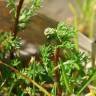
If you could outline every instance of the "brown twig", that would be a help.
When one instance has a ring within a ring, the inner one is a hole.
[[[60,79],[59,69],[58,69],[56,70],[55,71],[55,77],[54,78],[57,84],[57,95],[55,96],[62,96],[62,90],[60,84],[58,83]],[[56,68],[58,65],[59,58],[60,54],[60,48],[56,48],[56,52],[54,56],[54,64]]]
[[[47,89],[53,88],[54,84],[50,84],[52,83],[48,84],[43,84],[42,86]]]
[[[0,64],[1,64],[7,67],[13,71],[17,74],[18,74],[24,78],[26,79],[33,84],[38,88],[40,89],[38,90],[40,90],[48,96],[50,96],[52,95],[41,86],[35,82],[35,81],[28,77],[26,77],[28,76],[24,74],[19,72],[18,70],[11,66],[1,61],[0,60]]]
[[[14,37],[13,39],[15,39],[17,35],[18,30],[18,26],[20,13],[24,0],[20,0],[18,5],[17,8],[16,16],[14,24],[12,33]],[[14,54],[15,50],[13,47],[10,53],[10,59],[13,59],[14,58]]]
[[[20,0],[18,5],[17,8],[16,16],[14,25],[13,30],[14,39],[16,37],[17,33],[18,29],[17,31],[17,25],[18,27],[20,13],[24,0]]]
[[[54,56],[54,62],[55,68],[58,64],[59,56],[60,50],[61,49],[57,48]],[[59,70],[55,70],[55,80],[58,81],[59,79]]]

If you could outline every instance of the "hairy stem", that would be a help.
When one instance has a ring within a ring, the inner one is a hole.
[[[24,0],[20,0],[18,5],[17,8],[16,16],[14,24],[12,33],[13,33],[14,38],[12,39],[15,39],[17,35],[18,31],[18,25],[19,21],[20,11],[21,11]],[[15,50],[13,47],[10,53],[10,59],[13,59],[14,58],[14,54]]]
[[[62,90],[59,83],[58,82],[60,78],[59,71],[59,69],[58,69],[56,70],[55,71],[55,78],[54,76],[55,81],[57,84],[57,95],[55,96],[62,96]],[[56,48],[56,52],[54,56],[54,65],[55,67],[58,66],[59,57],[60,53],[60,49],[58,48]]]
[[[17,26],[18,27],[19,20],[20,12],[21,11],[24,0],[20,0],[18,5],[17,8],[16,16],[14,26],[13,31],[14,39],[16,37],[18,30]]]

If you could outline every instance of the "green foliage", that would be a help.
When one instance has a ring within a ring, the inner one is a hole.
[[[43,86],[47,84],[53,84],[53,87],[49,89],[51,90],[49,92],[53,95],[51,96],[56,96],[56,91],[58,88],[55,83],[55,79],[54,77],[56,73],[55,74],[55,70],[59,69],[59,75],[60,73],[59,81],[58,81],[63,91],[62,95],[63,94],[81,94],[92,81],[94,81],[95,75],[96,75],[94,70],[93,69],[93,68],[86,69],[85,67],[88,62],[88,58],[85,54],[85,53],[80,52],[77,50],[76,50],[74,42],[74,35],[76,31],[72,26],[67,26],[67,25],[63,23],[59,23],[57,27],[58,28],[47,28],[44,33],[48,40],[44,45],[40,47],[40,61],[38,62],[34,59],[36,58],[31,58],[31,60],[27,66],[25,67],[23,67],[21,63],[22,63],[18,57],[18,56],[9,62],[10,65],[16,68],[21,72],[19,73],[25,74],[29,77],[31,78],[39,84]],[[17,95],[18,96],[23,94],[24,95],[28,94],[31,95],[38,94],[36,93],[40,94],[40,92],[34,85],[30,85],[29,81],[24,78],[21,76],[15,73],[11,73],[9,69],[5,67],[5,68],[2,74],[6,75],[3,77],[7,79],[7,84],[11,86],[9,86],[9,94],[16,94],[12,91],[15,90]],[[58,54],[59,58],[57,62],[58,65],[56,67],[54,64],[54,56],[56,48],[60,48],[60,53]],[[4,34],[4,38],[2,37],[0,41],[6,41],[7,36],[10,37],[10,33],[5,33],[7,34],[6,36],[3,32],[2,34]],[[12,37],[11,35],[11,39],[7,40],[9,44],[12,39]],[[9,74],[10,75],[5,74],[5,69]],[[12,50],[8,47],[8,50]],[[15,81],[11,83],[10,81],[12,81]],[[1,80],[4,81],[4,79]],[[9,82],[8,80],[10,79],[10,80]]]
[[[65,49],[69,48],[68,49],[73,47],[75,45],[71,42],[73,37],[74,37],[75,33],[75,31],[73,27],[69,26],[67,26],[67,25],[63,23],[59,23],[56,29],[52,28],[47,28],[44,33],[47,38],[49,41],[49,42],[54,44],[55,42],[56,44],[56,46],[58,47],[67,48]]]
[[[88,57],[84,54],[86,53],[78,52],[80,51],[76,50],[74,42],[73,44],[74,39],[74,35],[76,31],[72,26],[68,26],[63,23],[59,23],[57,27],[58,28],[47,28],[44,33],[46,36],[48,40],[47,44],[46,44],[42,47],[41,48],[41,56],[42,60],[45,70],[47,70],[51,71],[47,73],[52,74],[53,74],[53,75],[51,75],[52,80],[53,78],[52,82],[54,82],[54,74],[54,70],[56,67],[59,68],[60,74],[60,78],[58,82],[60,82],[60,84],[62,87],[64,93],[69,94],[69,93],[72,94],[77,94],[80,88],[82,88],[82,86],[90,79],[90,69],[91,68],[87,69],[85,67],[88,62]],[[61,52],[60,53],[59,61],[58,62],[58,66],[55,67],[52,58],[52,57],[54,54],[56,48],[60,48]],[[52,91],[53,89],[52,93],[53,94],[54,91],[55,93],[55,90],[53,88]],[[93,74],[93,73],[91,74],[92,76]],[[86,91],[85,87],[83,90],[85,89]],[[55,95],[53,95],[53,96],[57,96]],[[47,74],[46,75],[47,77]]]
[[[29,6],[24,6],[26,7],[22,8],[21,13],[19,20],[19,25],[17,26],[21,29],[24,29],[29,22],[31,17],[35,15],[37,11],[40,7],[42,0],[31,0]]]
[[[3,65],[2,66],[0,61],[0,92],[5,92],[4,90],[6,87],[7,91],[7,95],[10,96],[24,96],[28,95],[33,96],[38,96],[38,94],[42,96],[43,93],[35,86],[37,84],[30,84],[30,80],[34,82],[36,81],[39,85],[44,86],[52,96],[57,96],[57,91],[60,87],[62,90],[62,94],[67,95],[71,94],[75,94],[79,96],[81,93],[85,95],[84,91],[86,91],[86,87],[94,81],[96,74],[96,70],[95,72],[94,68],[90,68],[86,69],[86,65],[88,62],[88,58],[85,53],[83,53],[76,49],[74,41],[75,35],[77,31],[71,26],[69,26],[63,23],[59,23],[56,28],[47,28],[44,32],[45,35],[47,39],[46,43],[40,47],[39,53],[39,60],[37,61],[35,57],[32,57],[30,61],[24,65],[18,53],[19,49],[21,46],[21,40],[18,36],[14,36],[12,32],[1,32],[0,35],[0,59],[4,62],[8,64],[6,65],[12,66],[11,69],[14,69],[16,73],[13,73],[10,69]],[[20,16],[19,18],[18,29],[23,29],[26,27],[30,20],[31,16],[33,16],[37,11],[40,8],[41,0],[31,0],[27,7],[24,5],[21,10]],[[12,9],[11,11],[14,17],[16,16],[16,9],[15,0],[8,0],[8,6]],[[15,54],[14,58],[11,58],[10,52],[16,53]],[[50,88],[50,86],[46,88],[45,85],[51,85],[49,84],[53,85]],[[30,78],[28,79],[22,78],[26,76]],[[56,51],[58,48],[60,52],[56,53]],[[56,76],[59,78],[57,82],[56,80]],[[17,74],[19,71],[21,74]],[[23,77],[22,76],[21,73],[22,75],[23,73]]]
[[[4,50],[4,51],[7,50],[9,51],[12,50],[12,47],[15,47],[15,49],[19,49],[21,45],[20,41],[21,42],[20,40],[22,40],[18,37],[17,36],[14,40],[14,36],[10,33],[12,32],[0,32],[0,38],[1,36],[0,41],[0,43]]]
[[[24,65],[23,63],[22,65],[22,61],[19,53],[22,43],[21,42],[21,38],[20,38],[17,36],[14,37],[14,33],[12,32],[0,32],[0,60],[1,60],[11,66],[17,69],[22,73],[27,75],[31,78],[33,78],[33,76],[35,81],[35,75],[33,75],[34,73],[33,68],[36,68],[34,67],[32,66],[36,63],[29,64],[31,65],[25,68]],[[16,74],[12,72],[11,71],[11,70],[2,65],[2,67],[0,64],[0,86],[3,86],[1,87],[0,88],[0,92],[3,92],[4,94],[4,90],[3,89],[7,88],[7,95],[9,96],[13,95],[12,96],[16,94],[18,96],[22,96],[20,95],[24,96],[26,93],[27,95],[26,90],[28,91],[30,88],[30,83],[28,86],[28,81],[27,81]],[[27,24],[29,24],[31,17],[35,15],[40,7],[41,5],[42,0],[31,0],[26,7],[26,5],[23,5],[21,9],[20,8],[20,12],[19,21],[17,25],[14,24],[14,28],[16,26],[17,29],[14,29],[18,31],[20,30],[20,31],[24,29],[25,27],[26,29]],[[16,23],[15,19],[18,13],[17,12],[17,6],[18,8],[17,3],[19,1],[15,0],[7,0],[7,7],[9,7],[10,11],[11,15],[12,14],[14,23]],[[38,69],[37,72],[36,77],[39,78],[41,73],[41,75],[43,74],[41,70],[43,69],[41,65],[41,67],[37,67],[39,66],[38,63],[36,67]],[[21,82],[24,82],[25,81],[26,85],[25,83],[26,88],[24,87],[23,89]],[[13,90],[16,90],[17,93],[14,93]],[[33,91],[29,94],[32,95],[31,93],[33,92]],[[34,88],[32,89],[31,87],[32,91]],[[18,86],[20,85],[21,87]],[[5,83],[4,81],[5,81],[6,81]],[[3,85],[3,81],[4,83]],[[22,86],[22,90],[21,88]]]
[[[0,52],[0,59],[8,58],[11,50],[12,50],[12,49],[14,46],[16,51],[17,50],[21,47],[22,42],[21,44],[21,39],[18,37],[17,36],[14,40],[14,37],[11,32],[0,32],[0,47],[1,45]]]
[[[7,0],[7,6],[11,9],[10,12],[11,14],[12,12],[12,14],[15,18],[16,14],[16,0]]]
[[[26,5],[22,7],[24,8],[21,9],[19,20],[18,29],[20,30],[26,28],[26,25],[28,25],[32,16],[33,16],[37,13],[38,9],[42,6],[40,6],[42,2],[42,0],[33,0],[29,1],[30,2]],[[8,0],[8,5],[7,5],[11,10],[10,11],[15,19],[16,17],[16,0]],[[28,5],[28,6],[27,7],[27,5]]]

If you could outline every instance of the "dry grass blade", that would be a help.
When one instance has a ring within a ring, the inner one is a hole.
[[[26,79],[33,84],[38,88],[40,89],[38,90],[40,90],[45,94],[48,96],[51,96],[51,94],[38,84],[33,80],[25,75],[25,74],[20,73],[18,70],[11,66],[1,61],[0,60],[0,64],[1,64],[9,68],[13,71]]]

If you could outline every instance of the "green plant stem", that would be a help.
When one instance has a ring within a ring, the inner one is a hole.
[[[67,78],[66,73],[64,69],[64,66],[63,63],[61,67],[62,71],[62,76],[64,81],[63,81],[66,87],[68,93],[70,93],[71,92],[71,88],[70,90],[69,84]]]
[[[74,26],[76,31],[75,32],[75,41],[76,49],[78,50],[79,49],[78,36],[78,16],[76,11],[74,7],[70,2],[69,0],[68,0],[68,4],[70,9],[74,16]]]
[[[35,82],[35,71],[36,71],[35,67],[35,63],[33,63],[33,79]],[[33,96],[35,96],[35,86],[33,84]]]
[[[56,91],[57,87],[56,89],[57,84],[58,83],[54,82],[54,96],[56,96]]]
[[[88,85],[89,84],[93,81],[96,76],[96,71],[91,78],[87,81],[77,94],[77,96],[80,96],[81,93]]]
[[[8,96],[11,96],[12,90],[17,80],[17,79],[13,81],[9,90]]]
[[[94,18],[95,16],[94,11],[93,13],[90,19],[91,19],[90,21],[90,25],[89,36],[91,40],[93,38],[93,34],[94,24]]]
[[[7,67],[19,75],[26,79],[38,88],[40,89],[38,90],[40,90],[45,94],[48,96],[51,96],[51,94],[38,84],[33,80],[25,75],[25,74],[20,73],[18,70],[11,66],[1,61],[0,60],[0,64],[1,64]]]
[[[81,0],[75,0],[76,4],[78,7],[82,15],[82,13],[81,2]]]

